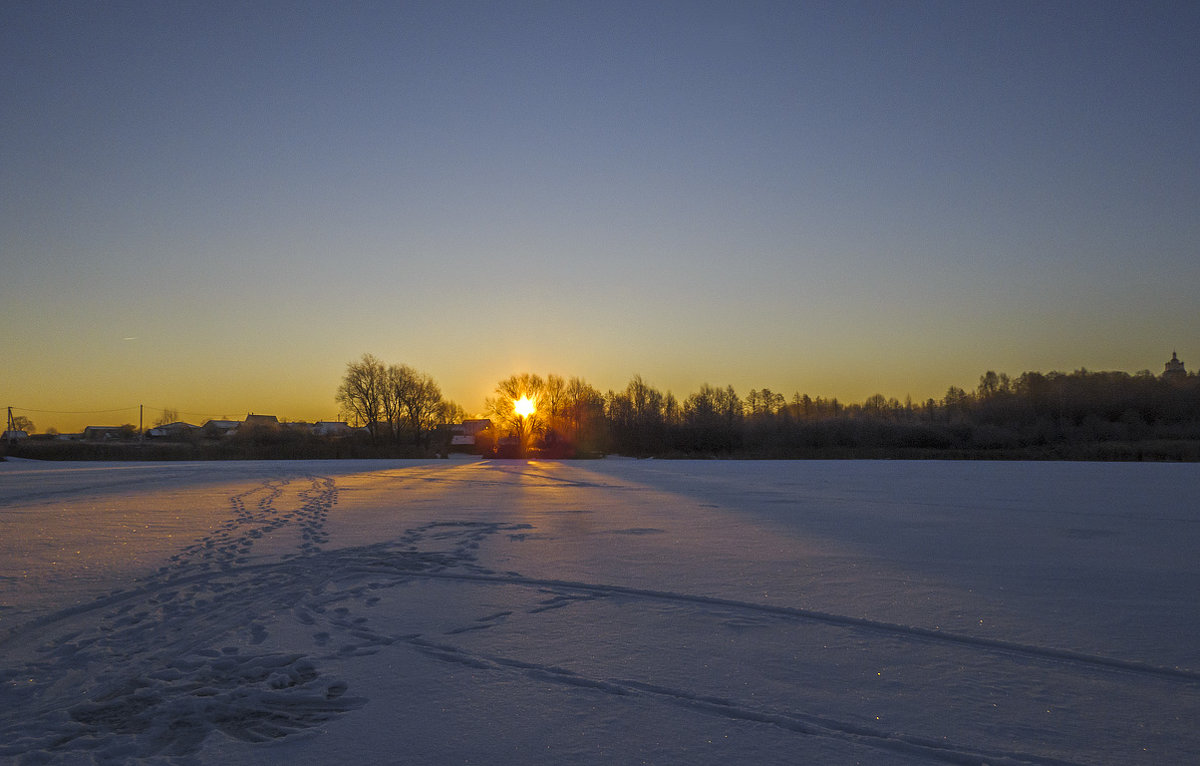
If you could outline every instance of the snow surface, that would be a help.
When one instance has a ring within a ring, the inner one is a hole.
[[[0,462],[0,762],[22,764],[511,764],[708,763],[923,764],[1194,764],[1200,749],[1200,522],[1198,465],[960,462],[457,461],[380,461],[108,464]]]

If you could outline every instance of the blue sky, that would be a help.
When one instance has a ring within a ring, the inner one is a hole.
[[[600,388],[621,388],[634,373],[682,398],[705,382],[860,400],[871,394],[938,398],[949,385],[972,387],[983,370],[1160,369],[1173,348],[1193,368],[1200,363],[1195,292],[1200,283],[1200,5],[1193,3],[1017,2],[717,3],[308,3],[8,3],[0,14],[0,278],[4,404],[47,410],[105,409],[139,403],[213,415],[270,412],[293,418],[334,417],[333,393],[345,364],[366,352],[431,373],[448,395],[473,411],[500,378],[522,371],[582,376]]]

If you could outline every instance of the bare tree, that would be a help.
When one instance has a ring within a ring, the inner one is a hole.
[[[499,382],[495,390],[496,396],[485,401],[486,411],[495,418],[499,426],[518,438],[521,454],[525,453],[532,435],[545,429],[545,418],[541,408],[541,401],[544,395],[545,383],[541,377],[535,374],[524,373],[507,378]],[[525,398],[531,400],[534,408],[531,413],[523,414],[517,409],[517,402]]]
[[[438,425],[460,423],[467,418],[467,411],[460,405],[453,401],[443,399],[438,409]]]
[[[565,411],[567,404],[567,382],[560,376],[551,373],[545,380],[539,408],[543,411],[547,443],[558,440],[563,434],[565,426]]]
[[[393,365],[388,368],[387,375],[389,398],[394,399],[396,409],[395,430],[398,439],[403,432],[411,434],[415,444],[420,445],[426,434],[436,427],[441,411],[442,398],[440,387],[429,375],[421,373],[406,365]]]
[[[343,416],[348,420],[359,421],[366,425],[373,441],[377,440],[379,435],[380,419],[383,414],[383,403],[386,384],[385,366],[379,360],[370,354],[364,354],[360,361],[348,363],[344,378],[337,391],[335,398],[341,407]]]
[[[594,449],[601,445],[605,424],[604,412],[605,400],[603,394],[579,377],[572,377],[567,385],[564,413],[568,439],[575,444]]]
[[[161,415],[157,418],[153,424],[153,427],[158,427],[171,424],[179,421],[179,414],[177,410],[167,408],[162,411]]]
[[[383,373],[381,403],[381,430],[386,430],[388,436],[398,442],[401,438],[403,414],[403,407],[401,403],[402,391],[408,384],[400,367],[393,364],[384,369]]]

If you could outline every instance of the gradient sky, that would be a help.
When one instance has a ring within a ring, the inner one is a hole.
[[[521,371],[581,376],[600,389],[621,389],[634,374],[682,398],[706,383],[861,400],[872,394],[939,398],[950,384],[973,388],[984,370],[1161,369],[1173,349],[1194,370],[1200,363],[1200,2],[398,2],[6,2],[0,10],[0,400],[45,429],[136,421],[136,413],[90,413],[138,405],[177,408],[187,420],[260,412],[296,419],[335,418],[333,397],[346,363],[366,352],[432,374],[447,395],[474,412],[500,379]]]

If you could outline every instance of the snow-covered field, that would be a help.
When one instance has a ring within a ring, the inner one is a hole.
[[[599,764],[624,763],[699,764],[1183,764],[1200,758],[1200,465],[940,462],[673,462],[610,460],[588,462],[398,461],[105,464],[0,462],[0,762],[22,764]]]

